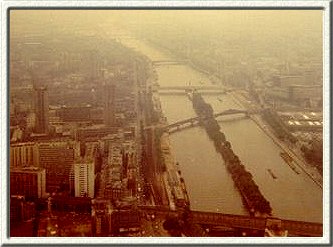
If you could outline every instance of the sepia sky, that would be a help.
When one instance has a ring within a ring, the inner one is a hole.
[[[169,10],[152,9],[147,10],[95,10],[10,10],[10,37],[16,37],[43,32],[45,37],[52,35],[56,35],[58,39],[70,35],[77,30],[83,30],[94,35],[102,36],[107,32],[113,33],[117,30],[126,30],[142,37],[149,38],[153,37],[173,43],[173,39],[184,43],[189,42],[207,42],[219,48],[231,48],[235,45],[251,50],[253,46],[264,49],[269,53],[274,50],[282,56],[289,56],[296,51],[300,54],[308,53],[318,60],[322,59],[323,36],[322,29],[323,10]]]
[[[263,32],[270,31],[278,32],[292,30],[321,32],[322,26],[322,10],[12,10],[10,13],[10,22],[13,27],[20,24],[33,24],[46,25],[50,22],[55,22],[61,25],[79,24],[86,25],[93,25],[100,23],[111,21],[125,25],[129,23],[133,25],[141,26],[142,25],[148,27],[154,24],[168,25],[172,25],[176,23],[180,25],[185,25],[189,28],[199,27],[210,30],[236,28],[253,31],[260,30]]]

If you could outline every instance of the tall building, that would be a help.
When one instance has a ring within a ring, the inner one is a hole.
[[[48,133],[48,127],[49,123],[48,114],[49,109],[47,87],[43,86],[39,87],[34,87],[35,93],[35,102],[34,107],[36,116],[35,131],[37,133]]]
[[[74,179],[75,193],[75,197],[87,197],[94,198],[94,189],[95,181],[94,176],[95,178],[94,163],[92,162],[89,162],[85,163],[78,163],[74,164]]]
[[[56,142],[54,143],[47,143],[39,144],[39,163],[41,167],[45,168],[46,172],[46,186],[48,192],[52,192],[58,190],[65,190],[69,189],[69,183],[71,167],[74,165],[75,150],[74,146],[66,142]]]
[[[45,197],[46,193],[46,173],[45,169],[43,169],[36,167],[26,167],[22,168],[12,168],[10,172],[10,195],[22,195],[28,198],[41,198]]]
[[[103,92],[104,100],[104,122],[106,126],[113,126],[115,122],[115,85],[111,83],[109,84],[105,84],[104,87],[104,94]]]

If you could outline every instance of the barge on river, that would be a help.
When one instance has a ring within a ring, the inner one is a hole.
[[[293,159],[288,153],[284,152],[280,152],[280,155],[283,159],[296,174],[300,174],[299,170],[296,167],[296,163]]]

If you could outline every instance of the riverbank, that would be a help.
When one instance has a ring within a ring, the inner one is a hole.
[[[294,150],[293,150],[275,136],[274,132],[270,129],[268,125],[262,120],[260,116],[256,115],[251,115],[250,117],[257,125],[262,130],[263,130],[266,135],[270,137],[271,140],[285,152],[290,156],[291,156],[299,168],[317,185],[321,188],[322,188],[323,180],[316,170],[311,167],[296,154]],[[242,101],[242,96],[238,95],[237,96],[237,92],[233,92],[229,93],[237,103],[241,106],[246,109],[250,107],[249,106],[248,103],[243,100]]]
[[[189,198],[187,193],[184,179],[180,176],[181,172],[175,160],[171,150],[171,146],[169,137],[169,133],[164,130],[163,126],[168,124],[167,120],[164,116],[161,106],[161,103],[159,95],[157,91],[152,90],[153,110],[157,115],[156,122],[153,127],[156,130],[155,133],[154,139],[157,139],[155,149],[156,147],[157,163],[160,168],[155,176],[159,176],[163,189],[166,193],[166,196],[168,200],[168,205],[171,210],[176,210],[180,208],[186,209],[190,207],[190,203]],[[152,71],[149,71],[155,75],[153,79],[153,84],[157,82],[158,78],[154,72],[154,66],[150,66]]]

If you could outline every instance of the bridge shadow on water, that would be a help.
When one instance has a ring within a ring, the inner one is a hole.
[[[198,121],[196,121],[198,122],[185,124],[173,127],[168,129],[168,133],[170,134],[173,134],[185,130],[197,127],[201,127],[201,126]],[[229,116],[222,118],[218,118],[217,116],[217,120],[219,123],[223,123],[242,121],[240,120],[248,119],[249,117],[245,115],[239,115],[237,116]]]

